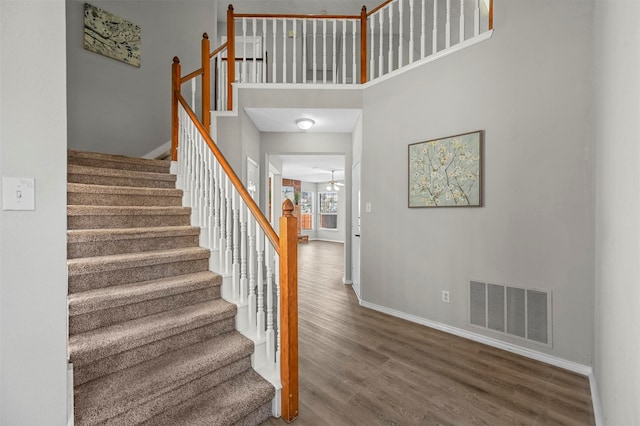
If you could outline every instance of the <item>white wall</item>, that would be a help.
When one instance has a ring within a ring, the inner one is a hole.
[[[213,33],[215,26],[215,4],[196,0],[168,0],[160,1],[138,0],[94,0],[92,4],[129,20],[141,26],[141,67],[137,68],[83,49],[83,14],[84,0],[68,0],[67,5],[68,126],[69,148],[132,155],[144,155],[170,140],[171,76],[172,56],[180,56],[183,76],[200,67],[200,41],[204,32]]]
[[[553,348],[485,332],[491,336],[588,366],[592,362],[594,263],[592,134],[591,129],[591,2],[528,1],[496,1],[495,5],[495,33],[490,40],[366,89],[363,98],[362,203],[372,202],[372,213],[362,213],[362,294],[363,300],[451,326],[478,332],[467,325],[468,283],[471,278],[553,291]],[[485,206],[481,208],[408,209],[407,197],[408,144],[480,129],[485,129]],[[451,290],[451,304],[439,301],[442,289]]]
[[[15,1],[1,0],[0,5],[0,168],[2,177],[35,177],[36,191],[36,211],[0,211],[0,368],[1,385],[0,404],[0,425],[66,425],[67,394],[66,367],[67,340],[66,219],[66,109],[65,42],[65,2],[61,0],[31,1]]]
[[[640,47],[640,3],[629,1],[596,1],[594,18],[595,50],[594,60],[596,91],[595,101],[596,215],[595,324],[595,346],[594,365],[604,418],[605,425],[625,425],[640,424],[640,339],[637,334],[640,321],[640,289],[638,285],[640,250],[640,147],[638,139],[640,132]]]

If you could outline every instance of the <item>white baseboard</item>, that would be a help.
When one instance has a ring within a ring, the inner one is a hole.
[[[596,426],[600,426],[604,425],[603,421],[601,405],[597,384],[593,370],[589,375],[589,379],[591,394],[594,415]]]
[[[360,304],[365,307],[419,324],[451,334],[507,351],[513,353],[571,371],[586,376],[592,375],[592,367],[570,361],[537,351],[512,344],[479,334],[455,327],[440,323],[420,317],[365,301],[361,301]]]
[[[164,144],[160,146],[148,153],[143,156],[143,158],[152,159],[154,159],[160,155],[163,154],[171,149],[171,141],[169,141]]]

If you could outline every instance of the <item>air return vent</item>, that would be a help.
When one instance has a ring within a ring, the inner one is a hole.
[[[551,292],[547,290],[531,289],[501,285],[476,281],[470,281],[469,294],[469,321],[471,325],[551,346]]]

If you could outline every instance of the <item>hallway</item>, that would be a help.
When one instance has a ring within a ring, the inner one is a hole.
[[[294,425],[376,425],[385,424],[408,425],[548,425],[552,424],[585,425],[594,424],[588,378],[570,372],[374,311],[360,306],[351,288],[342,284],[343,268],[343,244],[313,241],[308,244],[299,244],[299,333],[300,415]],[[264,425],[284,425],[284,420],[271,418]]]

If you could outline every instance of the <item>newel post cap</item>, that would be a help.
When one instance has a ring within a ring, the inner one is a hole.
[[[292,212],[294,211],[294,206],[290,199],[286,199],[283,203],[282,207],[283,211],[283,213],[282,213],[284,217],[291,217],[293,216]]]

